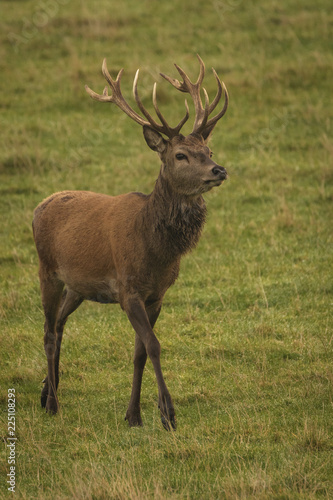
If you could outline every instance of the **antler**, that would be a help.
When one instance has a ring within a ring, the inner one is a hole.
[[[86,85],[85,88],[88,94],[94,99],[103,102],[110,102],[115,104],[131,118],[137,123],[143,126],[146,125],[163,134],[170,138],[171,138],[179,134],[180,130],[189,117],[189,108],[185,99],[186,113],[184,117],[175,128],[169,126],[159,109],[157,104],[156,91],[156,83],[154,84],[153,93],[153,103],[156,113],[162,124],[158,124],[143,105],[138,93],[137,87],[139,71],[138,69],[134,78],[133,89],[134,97],[139,108],[147,120],[145,120],[135,111],[131,107],[124,98],[121,91],[120,85],[123,69],[120,70],[115,81],[113,80],[109,73],[106,63],[106,59],[103,60],[102,71],[104,76],[112,91],[112,95],[108,96],[108,90],[107,85],[104,89],[103,94],[98,94],[92,90]]]
[[[161,73],[161,76],[174,86],[178,91],[189,93],[193,100],[195,108],[195,120],[192,133],[202,134],[206,138],[211,133],[217,122],[225,113],[227,109],[229,100],[227,90],[224,83],[222,83],[213,67],[212,70],[217,82],[218,88],[216,95],[212,103],[210,105],[208,95],[205,89],[203,88],[205,99],[205,105],[203,108],[200,93],[200,89],[205,73],[205,66],[199,55],[197,55],[200,66],[200,71],[196,83],[193,83],[182,69],[175,63],[175,67],[183,79],[183,83],[166,75]],[[223,89],[225,96],[225,100],[223,108],[215,117],[208,119],[209,115],[214,111],[221,98]]]

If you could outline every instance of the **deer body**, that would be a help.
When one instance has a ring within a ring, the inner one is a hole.
[[[139,295],[144,302],[162,298],[165,292],[173,283],[178,276],[180,257],[194,246],[199,238],[201,228],[204,222],[205,206],[202,199],[194,203],[194,207],[177,206],[173,203],[165,207],[165,213],[158,214],[155,210],[154,193],[147,195],[131,193],[114,197],[90,192],[74,191],[66,191],[55,194],[48,198],[37,207],[34,218],[35,239],[44,243],[39,248],[39,256],[43,262],[52,260],[48,266],[60,280],[84,299],[105,303],[119,303],[123,308],[123,300],[131,290]],[[48,238],[48,231],[52,227],[53,238]],[[187,212],[187,221],[183,220],[183,211]]]
[[[59,380],[59,359],[63,330],[68,317],[85,299],[105,303],[119,303],[127,315],[136,333],[132,393],[126,417],[130,425],[142,425],[140,410],[140,395],[142,376],[147,356],[151,359],[155,371],[159,392],[159,404],[162,422],[166,429],[175,428],[175,413],[171,397],[163,377],[160,362],[160,345],[154,333],[153,328],[161,309],[164,294],[178,276],[181,256],[190,250],[197,244],[205,221],[206,209],[202,194],[221,183],[226,177],[226,171],[212,160],[207,140],[213,126],[208,120],[208,98],[202,118],[208,126],[185,137],[180,134],[178,129],[169,129],[158,109],[154,98],[155,109],[163,124],[164,130],[159,129],[143,107],[134,90],[141,111],[149,118],[149,123],[141,123],[142,118],[121,102],[123,110],[143,126],[144,136],[149,147],[158,153],[162,163],[161,170],[153,191],[149,196],[139,193],[130,193],[114,197],[85,191],[65,191],[54,194],[42,202],[35,210],[33,224],[34,237],[39,257],[39,273],[45,319],[44,345],[48,363],[48,373],[41,397],[42,406],[52,414],[58,411],[57,387]],[[114,82],[104,67],[104,72],[118,99],[123,99],[119,88],[114,87],[120,78]],[[88,89],[94,98],[105,101],[106,93],[99,96]],[[180,82],[167,78],[176,88]],[[162,137],[161,132],[169,136],[168,141]],[[198,115],[201,105],[196,104]]]

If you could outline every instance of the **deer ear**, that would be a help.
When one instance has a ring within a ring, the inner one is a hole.
[[[162,154],[165,150],[167,146],[167,141],[163,138],[161,134],[144,124],[143,129],[143,133],[146,141],[149,147],[153,150],[160,154]]]

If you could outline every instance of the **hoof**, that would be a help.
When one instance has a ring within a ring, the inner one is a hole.
[[[130,427],[142,427],[143,425],[141,417],[141,415],[137,413],[133,414],[131,414],[127,411],[125,418],[125,422],[127,420]]]
[[[169,418],[165,417],[167,416],[161,415],[161,421],[163,426],[165,430],[170,431],[175,431],[177,426],[176,425],[175,415]]]
[[[176,430],[176,426],[175,411],[170,397],[169,400],[164,400],[161,404],[160,400],[159,406],[161,418],[161,421],[164,428],[168,431]]]
[[[41,407],[44,408],[46,407],[48,394],[48,385],[47,376],[43,381],[44,385],[43,388],[41,392]]]
[[[46,408],[46,412],[50,414],[55,415],[58,411],[59,407],[56,398],[49,396],[47,397]]]

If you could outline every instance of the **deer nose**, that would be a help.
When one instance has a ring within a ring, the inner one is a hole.
[[[218,179],[223,180],[227,178],[227,172],[224,167],[217,165],[212,169],[212,172]]]

